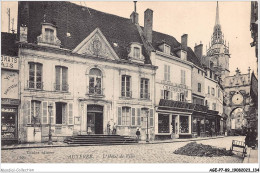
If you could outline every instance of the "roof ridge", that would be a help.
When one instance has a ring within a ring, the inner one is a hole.
[[[120,18],[125,19],[130,21],[130,18],[123,17],[115,14],[113,14],[106,12],[100,11],[93,8],[80,5],[72,2],[66,1],[61,1],[59,2],[64,2],[75,5],[76,6],[83,8],[87,8],[97,12],[101,13],[105,15],[109,15]]]

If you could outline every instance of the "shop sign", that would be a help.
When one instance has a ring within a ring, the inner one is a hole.
[[[1,97],[3,98],[7,98],[18,99],[18,82],[19,78],[18,77],[18,73],[14,71],[2,71],[1,84],[2,89],[1,90]]]
[[[14,57],[3,55],[1,57],[1,68],[4,69],[18,70],[19,66],[19,61],[17,57]]]
[[[19,100],[17,99],[1,98],[1,104],[10,105],[19,105]]]
[[[161,83],[164,84],[163,89],[168,90],[174,91],[176,92],[180,92],[184,91],[188,89],[187,85],[182,84],[172,83],[168,81],[162,80]]]
[[[12,112],[16,112],[16,109],[12,108],[1,108],[1,112],[8,112],[8,113]]]

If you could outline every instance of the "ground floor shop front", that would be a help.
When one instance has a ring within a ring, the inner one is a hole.
[[[200,137],[206,137],[210,136],[223,135],[223,119],[219,116],[217,111],[212,111],[207,109],[207,107],[200,105],[196,105],[191,103],[187,103],[169,100],[164,100],[162,98],[156,111],[155,118],[156,121],[155,126],[155,139],[166,139]]]

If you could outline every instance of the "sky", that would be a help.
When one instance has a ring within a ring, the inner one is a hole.
[[[199,44],[201,41],[203,45],[204,56],[206,53],[206,45],[208,47],[215,23],[216,9],[216,1],[200,2],[187,1],[189,2],[167,1],[162,2],[154,1],[137,1],[137,11],[139,14],[139,24],[143,27],[144,15],[144,11],[148,8],[153,9],[153,30],[168,34],[174,36],[180,43],[182,34],[188,34],[188,46],[194,49],[195,43]],[[251,5],[250,1],[232,1],[227,2],[219,1],[219,14],[220,22],[226,41],[229,42],[231,58],[230,59],[230,75],[234,74],[237,67],[239,68],[242,73],[247,73],[248,66],[249,67],[256,72],[257,64],[255,54],[255,48],[249,45],[252,41],[250,29],[250,15]],[[89,1],[83,2],[74,2],[74,3],[108,13],[117,15],[122,17],[129,18],[134,8],[134,3],[130,1],[104,2],[100,1],[97,2]],[[2,32],[7,32],[8,25],[7,8],[11,8],[11,18],[14,18],[14,24],[15,30],[17,23],[17,2],[2,2],[1,6],[2,22]]]

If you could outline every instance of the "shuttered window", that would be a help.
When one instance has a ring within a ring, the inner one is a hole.
[[[185,70],[181,70],[181,84],[184,84],[185,86],[186,82],[186,74]]]
[[[141,109],[139,108],[137,108],[137,125],[140,126],[141,124]]]
[[[135,119],[136,121],[135,114],[135,108],[132,108],[132,112],[131,125],[134,126],[135,126]]]
[[[165,64],[164,67],[164,80],[166,81],[170,81],[170,66]]]
[[[53,107],[48,107],[48,118],[51,124],[55,124],[54,117],[54,107],[52,106]],[[54,105],[54,103],[53,102],[49,102],[49,105]],[[49,118],[50,116],[50,120]]]
[[[33,100],[32,102],[31,100],[31,122],[29,123],[33,124],[37,123],[41,123],[41,103],[42,102],[38,101]]]
[[[153,127],[154,121],[153,113],[153,109],[150,109],[150,127]]]
[[[118,125],[123,125],[121,124],[122,116],[122,111],[121,107],[118,107]]]
[[[47,124],[48,122],[48,103],[47,102],[43,102],[42,107],[43,112],[42,113],[42,124]]]
[[[71,103],[69,103],[69,119],[68,123],[69,125],[73,125],[73,104]]]

